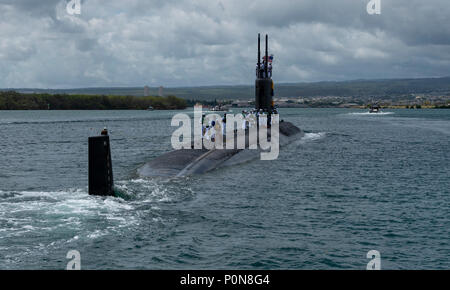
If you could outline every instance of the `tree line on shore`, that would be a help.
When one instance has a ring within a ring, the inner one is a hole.
[[[7,91],[5,92],[0,92],[0,110],[89,110],[124,110],[128,109],[137,110],[143,110],[152,107],[158,110],[185,109],[188,103],[183,99],[172,96],[163,97],[151,96],[146,97],[128,96],[87,95],[51,94],[26,94],[13,91]]]

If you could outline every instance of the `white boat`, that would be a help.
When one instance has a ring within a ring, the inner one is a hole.
[[[221,106],[216,106],[212,108],[211,111],[218,112],[229,112],[229,109],[224,108]]]
[[[381,110],[380,106],[376,105],[371,105],[369,109],[369,113],[380,113],[381,111]]]

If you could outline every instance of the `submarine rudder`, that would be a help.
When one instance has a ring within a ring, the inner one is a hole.
[[[107,132],[105,128],[101,135],[99,136],[88,137],[88,189],[89,195],[110,196],[115,196],[114,187],[112,165],[110,143],[110,139]]]

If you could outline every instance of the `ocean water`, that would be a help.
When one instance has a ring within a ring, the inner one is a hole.
[[[170,150],[170,137],[175,128],[170,126],[170,119],[177,111],[0,111],[0,269],[65,269],[69,261],[66,257],[67,251],[76,250],[81,253],[81,269],[365,269],[369,259],[365,256],[370,249],[380,251],[382,269],[450,269],[450,110],[391,110],[379,115],[369,114],[362,110],[338,109],[280,109],[281,117],[306,131],[304,137],[281,149],[279,158],[274,161],[257,160],[197,176],[168,179],[142,179],[136,176],[136,169],[147,161]],[[115,184],[127,194],[122,198],[88,196],[87,191],[87,137],[97,135],[105,125],[110,129]]]

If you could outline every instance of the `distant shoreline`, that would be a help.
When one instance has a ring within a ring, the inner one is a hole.
[[[14,91],[5,91],[0,93],[0,110],[149,110],[183,110],[197,103],[201,104],[205,107],[213,107],[220,103],[225,109],[236,109],[252,107],[254,102],[234,100],[224,101],[188,100],[173,96],[162,97],[156,96],[148,96],[144,97],[136,96],[102,95],[64,94],[32,93],[22,93]],[[304,103],[296,103],[294,99],[286,101],[275,101],[275,105],[279,108],[338,108],[367,109],[369,105],[367,100],[354,100],[353,104],[344,98],[336,99],[322,99],[304,99]],[[430,102],[419,102],[415,100],[400,101],[394,104],[384,100],[378,100],[377,102],[382,109],[450,109],[450,102],[444,99],[439,103],[434,104]]]
[[[188,106],[186,100],[172,96],[163,97],[151,96],[146,97],[126,96],[90,95],[47,94],[30,94],[20,93],[13,91],[0,92],[0,110],[145,110],[149,109],[160,110],[173,110],[184,109]]]
[[[399,97],[403,97],[420,94],[431,95],[450,96],[450,76],[445,77],[425,78],[372,79],[365,79],[341,81],[295,82],[290,83],[275,81],[275,92],[277,97],[282,98],[300,97],[309,98],[328,96],[345,97],[352,97],[363,99]],[[250,100],[254,99],[254,84],[250,82],[246,84],[232,85],[186,86],[172,87],[164,87],[164,95],[173,95],[188,100],[202,100],[206,101],[239,99],[244,100]],[[0,91],[15,91],[27,94],[33,93],[42,94],[61,94],[94,95],[144,96],[144,85],[136,87],[86,87],[62,89],[20,88],[0,88]],[[149,94],[157,95],[160,87],[148,87]]]

